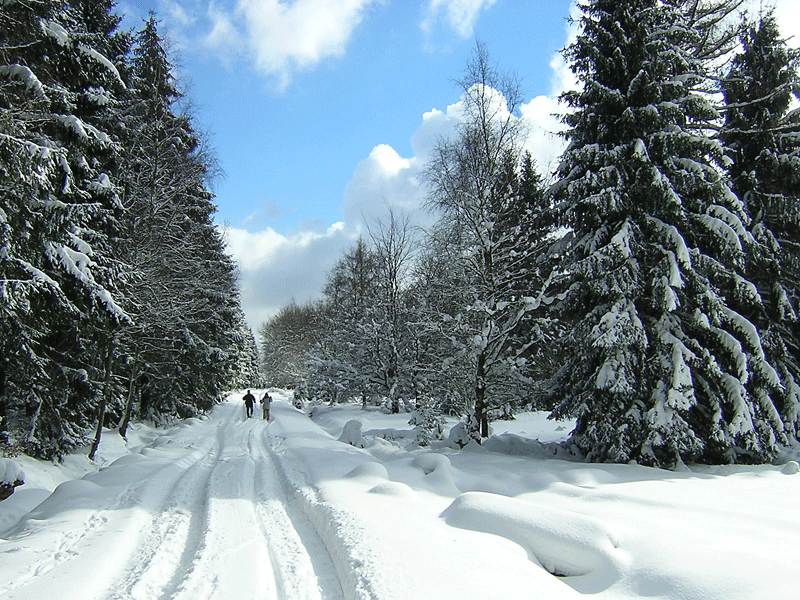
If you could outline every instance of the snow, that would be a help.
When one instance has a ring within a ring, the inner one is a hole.
[[[64,27],[55,21],[41,20],[40,23],[41,28],[44,33],[55,40],[60,46],[68,46],[70,41],[69,34]]]
[[[5,65],[0,66],[0,75],[19,79],[25,83],[26,89],[31,90],[38,99],[47,101],[47,98],[42,83],[29,67],[17,64]]]
[[[704,214],[697,217],[700,222],[707,227],[707,229],[719,237],[720,239],[739,252],[743,251],[742,250],[741,240],[734,229],[729,224],[722,220],[707,214]]]
[[[56,115],[56,118],[61,121],[64,125],[70,129],[80,138],[85,141],[89,141],[91,137],[95,139],[104,147],[111,145],[112,141],[108,135],[73,115],[69,114],[65,115]]]
[[[4,458],[0,458],[0,484],[13,484],[16,482],[25,480],[24,472],[21,466],[12,460]]]
[[[641,598],[696,600],[795,599],[800,529],[798,455],[786,455],[781,465],[690,467],[675,473],[636,465],[590,464],[575,461],[561,445],[574,424],[547,420],[544,413],[521,413],[516,420],[493,422],[494,435],[481,446],[470,444],[461,450],[445,441],[420,449],[406,413],[395,415],[358,405],[314,407],[313,419],[291,406],[291,393],[272,389],[272,421],[245,417],[241,393],[233,394],[205,417],[186,420],[167,430],[133,425],[126,441],[107,429],[94,464],[79,453],[56,465],[22,456],[12,460],[26,474],[26,483],[0,506],[0,595],[7,599],[70,598],[90,599],[209,598],[330,599],[507,598],[575,599],[590,594],[598,600]]]
[[[95,50],[79,42],[77,46],[80,52],[96,61],[112,73],[120,85],[124,88],[126,87],[115,65],[107,58]]]

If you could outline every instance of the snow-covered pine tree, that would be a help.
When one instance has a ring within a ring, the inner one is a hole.
[[[233,344],[234,355],[240,357],[238,361],[231,365],[235,370],[230,375],[229,385],[230,389],[241,389],[249,387],[264,387],[267,383],[261,368],[261,362],[255,336],[246,321],[246,316],[241,308],[236,308],[236,326]]]
[[[503,293],[509,297],[522,299],[528,297],[526,310],[519,324],[509,336],[510,345],[520,350],[519,357],[525,361],[525,373],[533,380],[539,382],[549,379],[555,371],[558,359],[556,339],[560,338],[559,325],[549,314],[550,305],[538,291],[542,290],[558,262],[558,257],[551,252],[552,245],[559,239],[556,233],[556,218],[542,178],[529,152],[524,152],[519,162],[508,152],[504,173],[499,179],[500,185],[505,187],[496,196],[498,203],[496,210],[497,220],[494,227],[504,233],[498,237],[497,268],[504,274],[500,282],[504,288]],[[534,392],[534,398],[529,393],[519,397],[510,396],[505,411],[541,403],[541,394]]]
[[[114,298],[115,263],[109,251],[118,203],[114,182],[115,145],[107,129],[115,99],[125,87],[108,53],[125,54],[126,36],[114,32],[118,21],[107,13],[105,4],[51,2],[13,2],[0,4],[0,183],[4,200],[2,220],[2,259],[0,263],[3,296],[2,345],[4,380],[1,411],[10,436],[22,440],[28,452],[52,456],[82,441],[102,395],[105,352],[99,348],[104,332],[127,319]]]
[[[140,414],[160,421],[174,415],[187,416],[209,408],[232,383],[238,364],[237,342],[239,301],[234,262],[224,250],[224,242],[212,219],[215,209],[209,189],[215,163],[192,125],[191,116],[181,112],[182,97],[155,15],[151,15],[136,38],[131,61],[129,94],[123,121],[127,135],[124,142],[125,236],[121,236],[118,250],[130,268],[123,285],[124,303],[134,318],[135,326],[126,330],[123,342],[129,360],[129,401],[141,395]]]
[[[780,378],[765,356],[760,334],[747,316],[759,312],[762,302],[755,285],[745,277],[745,267],[755,244],[742,202],[732,193],[722,173],[726,160],[720,144],[706,136],[706,129],[719,122],[719,114],[699,88],[707,85],[706,64],[697,57],[710,32],[689,26],[697,12],[686,13],[689,4],[676,0],[593,0],[581,6],[580,35],[564,52],[583,87],[562,97],[572,110],[565,117],[569,145],[562,158],[553,192],[563,210],[572,238],[559,278],[560,315],[572,323],[567,358],[554,383],[553,395],[560,402],[552,416],[578,419],[571,438],[591,461],[635,461],[670,467],[681,461],[769,461],[787,437],[778,409]]]
[[[800,99],[800,50],[789,47],[781,35],[774,12],[766,12],[754,23],[747,23],[741,38],[742,48],[734,58],[723,84],[725,99],[725,121],[720,137],[731,160],[728,170],[733,190],[742,201],[753,220],[752,229],[758,244],[754,259],[748,266],[748,273],[764,302],[762,310],[752,318],[762,333],[766,352],[781,376],[783,392],[779,407],[789,434],[797,437],[800,429],[800,330],[798,326],[800,303],[800,183],[800,112],[792,109],[792,99]]]

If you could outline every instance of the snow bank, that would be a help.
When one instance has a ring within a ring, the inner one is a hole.
[[[346,424],[338,441],[345,443],[358,448],[363,448],[367,446],[367,442],[361,432],[362,426],[361,422],[357,420],[349,420]]]
[[[24,474],[20,466],[7,459],[0,458],[0,502],[11,496],[16,488],[24,483]]]
[[[598,600],[796,600],[796,569],[800,561],[800,512],[794,508],[800,492],[798,453],[788,451],[782,465],[690,466],[674,473],[636,465],[590,464],[556,458],[549,450],[567,437],[570,426],[548,421],[543,413],[520,414],[515,420],[494,422],[497,435],[479,446],[456,449],[443,442],[425,449],[416,445],[406,414],[395,415],[354,405],[318,408],[313,420],[293,407],[288,392],[275,391],[272,422],[243,418],[240,396],[232,396],[206,416],[161,431],[133,425],[126,440],[106,431],[95,463],[77,453],[58,465],[23,457],[14,460],[25,470],[26,484],[0,506],[0,595],[7,598],[231,598],[274,597],[299,600],[353,600],[451,598],[572,600],[591,594]]]
[[[619,565],[626,562],[626,557],[618,548],[617,535],[597,519],[569,511],[497,495],[478,492],[470,492],[460,496],[441,514],[448,525],[501,536],[519,544],[524,548],[532,561],[557,577],[581,577],[585,580],[579,584],[571,583],[583,593],[596,593],[605,589],[619,579],[620,573]]]

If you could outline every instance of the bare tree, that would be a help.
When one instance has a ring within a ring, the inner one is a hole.
[[[388,220],[376,222],[369,231],[377,261],[377,285],[379,292],[376,317],[370,321],[371,336],[375,342],[371,351],[373,380],[387,397],[393,413],[399,412],[400,394],[407,394],[413,387],[409,381],[413,376],[413,370],[406,359],[410,356],[407,346],[409,339],[403,294],[414,250],[414,229],[407,214],[397,214],[390,206]]]
[[[513,335],[527,311],[528,302],[517,286],[509,282],[517,274],[510,262],[528,249],[515,243],[518,229],[502,226],[513,221],[507,217],[520,209],[514,201],[514,178],[522,159],[521,144],[525,135],[524,125],[517,115],[522,97],[519,81],[514,76],[500,73],[490,61],[485,47],[479,43],[464,76],[458,83],[462,90],[463,121],[454,138],[441,140],[425,174],[431,190],[427,206],[440,214],[439,233],[444,232],[458,247],[457,259],[464,276],[459,293],[462,303],[449,321],[453,330],[451,339],[457,339],[472,365],[474,394],[470,430],[477,440],[488,435],[489,407],[503,403],[508,396],[500,389],[514,379],[524,348],[514,348]]]

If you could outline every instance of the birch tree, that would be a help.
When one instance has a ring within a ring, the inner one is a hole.
[[[518,210],[509,200],[510,175],[520,163],[524,128],[517,114],[522,98],[519,85],[514,77],[502,74],[491,64],[486,49],[479,44],[460,84],[463,120],[454,138],[439,143],[426,173],[430,188],[429,207],[441,215],[438,229],[455,244],[457,268],[465,277],[458,295],[462,303],[448,320],[452,335],[472,366],[472,387],[469,429],[476,440],[488,436],[489,409],[509,401],[508,383],[518,379],[526,348],[512,345],[513,335],[528,310],[530,297],[521,295],[511,282],[521,271],[510,263],[528,254],[529,248],[516,243],[513,228],[504,227]]]

